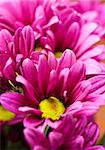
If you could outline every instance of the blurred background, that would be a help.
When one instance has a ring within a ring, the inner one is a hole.
[[[97,123],[99,126],[100,130],[100,134],[98,142],[100,144],[105,145],[105,106],[102,106],[95,116],[95,119]]]

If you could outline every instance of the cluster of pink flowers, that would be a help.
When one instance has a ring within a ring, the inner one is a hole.
[[[69,0],[5,0],[0,2],[0,117],[0,127],[3,133],[5,126],[11,126],[21,124],[23,130],[24,138],[27,142],[32,150],[105,150],[105,146],[97,145],[96,144],[99,134],[99,128],[94,119],[94,114],[99,111],[100,106],[105,105],[105,28],[105,4],[98,0],[79,0],[75,1]]]

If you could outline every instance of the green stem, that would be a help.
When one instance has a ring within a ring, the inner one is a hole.
[[[48,134],[49,129],[50,129],[49,125],[46,125],[44,129],[44,133],[46,137]]]

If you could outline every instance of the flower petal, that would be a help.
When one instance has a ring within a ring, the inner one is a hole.
[[[65,68],[69,68],[76,62],[76,58],[75,55],[71,50],[67,49],[66,49],[64,53],[62,55],[59,61],[57,69],[58,72]]]
[[[29,128],[32,127],[36,127],[42,124],[44,121],[43,119],[39,118],[36,116],[34,115],[36,114],[32,115],[31,115],[24,118],[23,122],[24,126]]]
[[[70,69],[70,71],[68,77],[67,83],[67,87],[66,87],[68,92],[70,92],[67,94],[71,93],[71,89],[72,91],[73,89],[76,85],[77,83],[85,79],[85,75],[86,71],[85,65],[82,63],[75,63]]]
[[[45,134],[43,134],[38,130],[34,128],[30,129],[32,128],[29,129],[28,128],[24,129],[24,131],[25,137],[27,141],[32,149],[36,146],[42,146],[44,148],[48,148],[49,146],[49,144],[45,136],[43,135]]]
[[[5,108],[10,111],[17,114],[21,112],[18,110],[20,106],[28,105],[27,104],[27,102],[24,96],[20,94],[15,92],[11,93],[7,92],[9,93],[5,93],[0,96],[0,101],[1,103],[4,107]]]

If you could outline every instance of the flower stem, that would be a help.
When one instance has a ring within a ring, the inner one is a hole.
[[[47,138],[48,134],[50,127],[49,125],[46,125],[44,129],[44,133]]]

